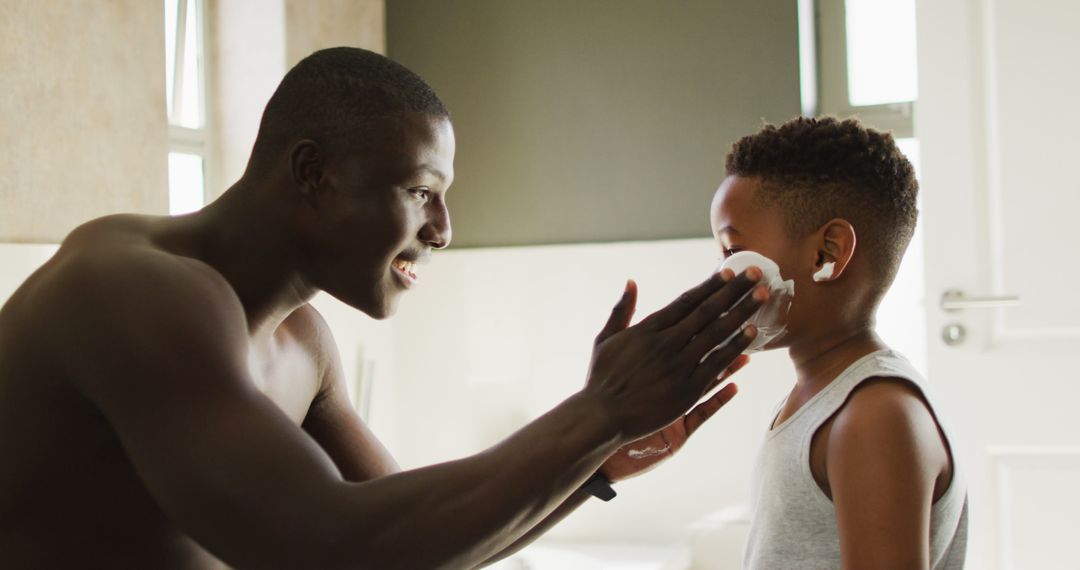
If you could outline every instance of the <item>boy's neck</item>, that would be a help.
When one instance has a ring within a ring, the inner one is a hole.
[[[795,367],[797,375],[797,386],[819,389],[830,382],[857,360],[870,353],[889,348],[877,335],[872,324],[868,323],[834,330],[825,334],[789,347],[789,355]]]

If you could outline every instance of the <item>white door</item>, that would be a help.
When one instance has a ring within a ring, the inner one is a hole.
[[[922,183],[929,335],[928,372],[954,434],[956,451],[965,465],[970,486],[972,534],[969,569],[1080,569],[1080,412],[1080,154],[1080,3],[1075,0],[918,0],[919,92],[914,128],[922,147]],[[940,305],[948,290],[957,292],[950,311]],[[1006,307],[1010,294],[1020,297],[1017,306]]]

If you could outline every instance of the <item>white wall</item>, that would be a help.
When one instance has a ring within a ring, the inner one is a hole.
[[[0,243],[0,306],[2,306],[24,281],[56,252],[59,246],[52,244],[22,244]]]

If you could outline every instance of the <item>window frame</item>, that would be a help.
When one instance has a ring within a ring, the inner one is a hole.
[[[209,47],[208,0],[177,0],[177,7],[172,86],[172,108],[166,108],[168,131],[168,152],[199,156],[202,161],[203,196],[202,201],[204,207],[209,201],[212,176],[214,169],[212,141],[212,114],[209,107],[210,79],[212,75]],[[201,118],[201,126],[193,128],[178,124],[182,101],[184,82],[183,70],[187,37],[187,12],[193,5],[196,10],[196,56],[199,60],[198,70],[200,86],[198,96]],[[164,13],[166,0],[162,0]]]
[[[804,0],[814,3],[816,62],[816,107],[814,113],[841,117],[858,116],[863,123],[876,129],[892,132],[895,138],[915,138],[913,116],[917,100],[913,101],[864,106],[854,106],[850,103],[848,81],[847,44],[845,0]]]

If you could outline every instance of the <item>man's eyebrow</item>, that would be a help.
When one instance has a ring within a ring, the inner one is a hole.
[[[447,176],[440,170],[428,164],[425,164],[420,167],[420,171],[425,171],[438,178],[443,181],[447,180]]]

